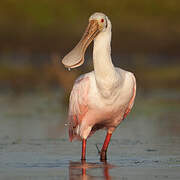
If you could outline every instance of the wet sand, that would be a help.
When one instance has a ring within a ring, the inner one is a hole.
[[[96,144],[100,148],[103,143],[105,135],[105,131],[99,131],[88,140],[87,145],[87,161],[82,163],[80,160],[81,146],[80,142],[69,143],[65,123],[65,105],[60,103],[62,98],[58,92],[28,94],[20,97],[15,97],[11,95],[2,95],[0,99],[0,179],[12,179],[16,180],[27,179],[37,180],[56,179],[85,179],[121,179],[125,180],[134,179],[180,179],[180,102],[180,93],[176,92],[162,91],[157,91],[147,94],[138,94],[134,109],[128,117],[117,129],[112,138],[108,153],[108,162],[100,162],[98,153],[96,148]]]

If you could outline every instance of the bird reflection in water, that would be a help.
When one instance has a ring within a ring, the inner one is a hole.
[[[89,162],[89,163],[85,161],[77,162],[70,161],[69,164],[69,180],[75,180],[79,179],[84,180],[88,180],[95,179],[100,177],[104,177],[105,180],[111,180],[111,177],[109,173],[109,169],[113,168],[114,166],[106,162],[106,161],[98,163],[93,163]],[[102,170],[102,176],[101,174],[97,175],[93,175],[93,172],[90,171],[94,169],[98,169]]]

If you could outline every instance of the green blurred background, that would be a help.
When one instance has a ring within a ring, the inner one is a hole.
[[[67,113],[68,100],[74,81],[80,74],[93,70],[92,57],[92,43],[87,50],[84,64],[80,67],[69,71],[62,65],[61,60],[76,44],[80,39],[88,23],[89,16],[95,12],[104,12],[112,22],[112,55],[113,63],[117,66],[134,73],[137,80],[137,94],[134,106],[127,118],[113,135],[108,156],[113,168],[108,179],[133,179],[155,179],[178,179],[180,163],[180,35],[180,0],[0,0],[0,7],[0,160],[0,175],[1,179],[29,179],[33,180],[60,179],[79,179],[79,177],[103,179],[102,174],[108,166],[101,166],[95,144],[101,147],[105,134],[98,132],[88,140],[87,157],[89,162],[96,162],[91,164],[79,164],[81,142],[68,143]],[[88,167],[87,177],[79,175],[86,170],[82,167]],[[76,165],[73,161],[79,161]]]
[[[92,44],[86,54],[86,63],[81,67],[70,72],[65,69],[61,63],[62,57],[73,48],[80,38],[88,23],[89,16],[96,11],[105,13],[110,19],[113,25],[112,54],[114,64],[127,70],[134,72],[137,78],[138,88],[143,91],[147,92],[153,89],[180,89],[180,0],[135,0],[108,0],[53,0],[1,0],[0,7],[0,92],[10,92],[20,94],[31,91],[38,90],[42,91],[45,90],[61,88],[68,95],[74,80],[80,74],[92,70]]]

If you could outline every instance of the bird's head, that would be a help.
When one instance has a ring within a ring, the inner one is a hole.
[[[99,12],[92,14],[89,19],[89,23],[95,24],[96,28],[100,31],[98,32],[105,31],[106,30],[108,23],[108,19],[106,15],[102,13],[97,13]]]
[[[105,31],[107,30],[109,26],[111,26],[110,22],[106,15],[102,13],[95,13],[91,15],[89,19],[89,23],[85,31],[85,32],[80,41],[75,47],[72,51],[71,51],[63,58],[62,62],[66,68],[74,68],[79,66],[83,64],[84,62],[84,55],[86,50],[88,46],[100,33]]]

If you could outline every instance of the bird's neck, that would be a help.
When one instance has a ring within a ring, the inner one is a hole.
[[[103,32],[102,32],[94,39],[93,58],[94,68],[96,80],[98,86],[103,88],[103,87],[107,88],[111,86],[117,79],[116,78],[116,72],[114,66],[112,62],[111,55],[111,30]]]

